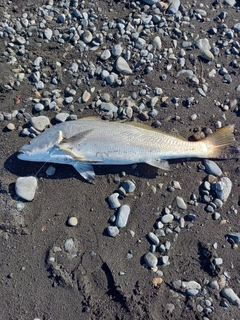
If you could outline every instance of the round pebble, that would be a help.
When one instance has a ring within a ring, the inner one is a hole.
[[[182,197],[177,196],[176,199],[176,203],[178,208],[184,210],[188,209],[187,208],[187,206],[185,202]]]
[[[164,214],[166,215],[162,216],[161,221],[163,224],[166,224],[171,222],[174,218],[175,217],[171,214]]]
[[[203,163],[204,163],[205,169],[205,171],[209,174],[211,174],[215,176],[220,176],[222,175],[222,171],[219,167],[215,162],[211,160],[205,159]]]
[[[114,193],[107,198],[109,205],[111,209],[116,209],[120,207],[121,205],[121,203],[119,201],[119,195],[118,193]]]
[[[16,129],[14,124],[12,123],[8,123],[7,128],[9,131],[12,131]]]
[[[75,225],[76,227],[78,223],[78,219],[75,217],[70,217],[68,220],[68,225],[74,227]]]
[[[145,263],[146,263],[148,267],[152,268],[156,266],[158,264],[158,260],[156,256],[153,253],[149,252],[144,256]]]

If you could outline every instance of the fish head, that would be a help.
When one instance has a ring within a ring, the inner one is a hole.
[[[22,147],[19,151],[18,156],[17,154],[18,159],[19,159],[27,161],[46,162],[48,161],[50,157],[54,150],[57,150],[59,144],[62,140],[63,139],[62,135],[62,131],[60,131],[48,129],[47,131],[38,136],[34,138]]]

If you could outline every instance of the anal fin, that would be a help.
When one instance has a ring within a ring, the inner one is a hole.
[[[90,163],[84,163],[76,161],[73,164],[72,162],[73,167],[77,170],[80,175],[89,182],[94,184],[95,174],[93,167]]]
[[[170,170],[169,164],[168,161],[159,159],[156,160],[152,159],[154,160],[147,160],[146,163],[152,166],[165,170]]]

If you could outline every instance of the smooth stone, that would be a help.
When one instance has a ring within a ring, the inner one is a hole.
[[[53,32],[50,28],[46,28],[48,29],[45,29],[44,34],[45,38],[49,40],[52,38]]]
[[[209,282],[208,286],[212,289],[217,290],[219,290],[219,285],[217,281],[218,280],[214,280],[210,282]]]
[[[117,57],[121,55],[123,49],[122,49],[121,45],[117,44],[113,46],[112,50],[112,54]]]
[[[39,112],[43,110],[44,110],[44,105],[40,103],[37,103],[34,107],[35,111]]]
[[[217,258],[213,259],[213,264],[216,265],[222,265],[223,263],[223,259],[221,258]]]
[[[164,237],[166,234],[164,230],[162,229],[156,229],[155,233],[157,237]]]
[[[138,37],[135,43],[135,47],[140,50],[144,49],[146,45],[146,40],[142,38]]]
[[[135,185],[132,181],[128,180],[123,182],[122,181],[121,185],[125,190],[127,193],[131,193],[135,191],[136,186]]]
[[[111,111],[116,113],[118,111],[118,107],[111,103],[107,102],[102,102],[100,106],[100,109],[104,111]]]
[[[230,303],[239,307],[240,305],[240,299],[237,295],[233,290],[233,289],[226,287],[222,289],[221,294],[223,297],[227,299]]]
[[[169,14],[176,14],[179,8],[180,4],[180,0],[173,0],[173,1],[168,8],[168,10],[167,10]]]
[[[187,208],[187,206],[183,199],[184,198],[182,198],[178,196],[176,198],[176,203],[178,208],[184,210],[188,209]]]
[[[199,292],[199,290],[195,289],[188,289],[187,291],[186,289],[186,294],[190,296],[194,296],[198,294]]]
[[[161,217],[161,222],[164,224],[170,223],[174,218],[175,217],[171,214],[167,214]]]
[[[61,123],[66,121],[69,116],[69,114],[65,112],[62,112],[58,113],[55,117],[55,118],[57,122],[61,122]]]
[[[240,32],[240,22],[236,24],[231,28],[235,31],[238,32]]]
[[[162,256],[161,258],[161,262],[164,266],[165,265],[169,263],[169,256],[165,255],[167,256]]]
[[[159,244],[159,240],[157,236],[152,232],[148,233],[148,235],[149,239],[154,243],[152,244],[158,245]]]
[[[183,289],[190,290],[195,290],[193,289],[200,290],[201,290],[201,285],[195,281],[182,281],[182,285],[181,283]]]
[[[85,90],[82,95],[82,101],[85,103],[90,99],[91,95],[87,90]]]
[[[158,260],[157,258],[153,253],[149,252],[144,256],[145,263],[149,266],[148,267],[152,268],[156,266],[158,264]]]
[[[209,43],[209,40],[206,38],[202,39],[198,39],[195,43],[195,46],[202,51],[209,50],[211,49],[211,47]]]
[[[116,209],[120,207],[121,205],[118,198],[119,196],[119,194],[118,193],[114,193],[107,198],[109,205],[111,209]]]
[[[107,49],[105,50],[101,53],[100,58],[105,61],[106,60],[108,60],[111,56],[111,52]]]
[[[16,129],[15,125],[12,123],[8,123],[7,128],[9,131],[12,131]]]
[[[89,30],[85,30],[85,32],[83,34],[83,39],[84,43],[88,44],[89,43],[91,42],[93,38],[92,34]]]
[[[214,184],[214,189],[216,193],[218,198],[224,202],[226,202],[230,194],[232,188],[232,184],[231,180],[227,177],[222,177],[219,181]]]
[[[36,190],[37,186],[37,180],[35,177],[31,176],[27,177],[21,177],[17,178],[15,185],[15,190],[17,195],[23,199],[28,201],[32,201],[35,195]]]
[[[208,61],[210,61],[214,60],[214,56],[210,50],[203,50],[202,52],[201,50],[200,56],[204,59]]]
[[[74,227],[72,226],[77,226],[78,222],[78,219],[75,217],[70,217],[68,220],[68,225]]]
[[[222,171],[218,165],[213,161],[211,160],[206,159],[203,161],[203,165],[204,163],[206,173],[211,174],[215,176],[220,176],[222,175]]]
[[[42,132],[43,131],[44,131],[46,127],[50,125],[50,121],[48,117],[44,116],[39,116],[37,117],[32,117],[30,121],[31,125],[37,130]]]
[[[235,243],[239,243],[240,241],[240,232],[236,232],[234,233],[230,233],[226,235],[228,238],[232,239]]]
[[[132,74],[132,71],[127,62],[124,58],[120,57],[119,57],[116,62],[116,67],[117,71],[124,75],[127,75]]]
[[[130,208],[127,204],[123,205],[118,209],[116,221],[116,226],[119,228],[124,228],[127,224],[130,212]]]
[[[55,174],[56,168],[52,166],[49,166],[46,171],[46,175],[49,176],[51,176]]]
[[[108,235],[115,238],[119,233],[119,229],[115,226],[108,226],[107,229]]]

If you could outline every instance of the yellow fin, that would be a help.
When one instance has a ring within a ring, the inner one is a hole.
[[[234,125],[229,125],[225,127],[218,130],[214,133],[212,134],[208,137],[200,141],[207,143],[209,146],[209,152],[208,156],[214,158],[220,158],[225,156],[224,154],[224,150],[229,146],[233,145],[235,141],[234,134],[233,136]]]

